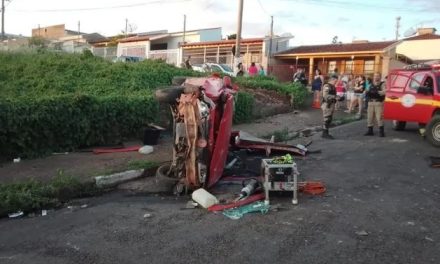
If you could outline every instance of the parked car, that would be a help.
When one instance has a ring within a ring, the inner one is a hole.
[[[391,71],[387,78],[386,87],[386,96],[384,106],[384,119],[393,120],[393,128],[396,130],[404,130],[407,122],[414,122],[418,123],[420,127],[424,129],[424,134],[429,142],[435,146],[440,147],[440,65],[414,65],[401,69],[396,69]]]
[[[229,76],[234,77],[235,77],[235,74],[233,70],[230,66],[226,64],[209,63],[205,63],[203,64],[196,64],[192,65],[193,70],[201,72],[217,72],[222,73]]]
[[[143,60],[144,59],[140,57],[126,56],[121,56],[116,58],[115,59],[114,57],[113,62],[139,62]]]

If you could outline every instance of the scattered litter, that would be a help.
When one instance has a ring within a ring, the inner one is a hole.
[[[19,211],[15,213],[12,213],[8,214],[8,217],[11,218],[18,218],[24,215],[23,211]]]
[[[14,158],[13,161],[14,163],[18,163],[22,160],[21,159],[19,156],[18,158]]]
[[[86,204],[84,204],[79,207],[83,208],[87,208],[89,206]]]
[[[425,239],[431,242],[435,242],[433,241],[435,240],[429,237],[425,236]]]
[[[253,202],[265,199],[265,194],[263,193],[259,193],[257,194],[251,195],[251,196],[239,201],[230,203],[228,204],[217,204],[212,206],[208,208],[208,211],[214,212],[218,211],[222,211],[228,209],[234,208],[245,205],[253,203]]]
[[[271,211],[279,211],[287,208],[281,206],[283,205],[280,204],[274,204],[276,205],[271,205],[270,210]]]
[[[198,205],[198,204],[192,201],[188,201],[186,204],[184,209],[195,209]]]
[[[219,203],[218,199],[214,196],[202,188],[200,188],[192,193],[192,199],[204,208],[207,208]]]
[[[42,211],[41,215],[44,216],[48,215],[47,214],[47,210],[42,210]]]
[[[434,168],[440,168],[440,157],[438,157],[430,156],[431,164],[430,166]]]
[[[153,146],[146,145],[144,146],[140,148],[139,148],[138,152],[141,154],[147,155],[148,154],[152,153],[154,150]]]
[[[52,155],[67,155],[70,153],[68,152],[56,152],[52,153]]]
[[[32,218],[36,216],[35,213],[29,213],[27,216],[30,218]]]
[[[404,143],[409,141],[405,139],[393,138],[391,141],[391,142],[396,143]]]
[[[289,226],[294,224],[290,222],[282,222],[281,224],[285,225],[289,225]]]
[[[244,206],[233,209],[229,209],[224,211],[223,214],[224,215],[229,218],[235,220],[239,219],[245,215],[245,214],[255,212],[261,212],[262,214],[266,214],[269,210],[270,206],[263,202],[259,201],[251,204],[245,205]]]
[[[108,153],[125,152],[130,152],[137,151],[142,147],[140,146],[132,146],[134,147],[116,148],[97,148],[92,150],[94,154],[104,154]]]
[[[244,186],[245,181],[243,181],[243,184],[244,188],[242,188],[240,195],[237,200],[240,200],[246,197],[248,197],[252,194],[261,189],[262,187],[261,183],[256,179],[254,178],[250,178],[247,184],[247,185]]]
[[[408,220],[407,225],[412,226],[416,225],[415,224],[413,221],[409,221]]]
[[[368,236],[368,233],[364,230],[360,230],[362,231],[356,231],[356,234],[360,236]]]
[[[344,241],[340,240],[336,243],[340,244],[343,243],[343,242]]]
[[[152,216],[152,214],[148,213],[147,213],[142,216],[145,218],[151,218]]]

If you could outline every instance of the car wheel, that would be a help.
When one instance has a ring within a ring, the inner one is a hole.
[[[437,147],[440,147],[440,115],[435,115],[428,124],[426,128],[426,132],[425,133],[426,137],[431,144]]]
[[[166,87],[160,87],[156,90],[155,95],[155,96],[159,102],[166,103],[175,103],[177,98],[178,99],[184,90],[184,87],[180,86],[168,86]]]
[[[187,77],[181,76],[176,76],[172,78],[172,85],[180,86],[181,85],[185,82],[186,78]]]
[[[400,131],[405,130],[406,122],[402,121],[393,120],[393,129],[397,131]]]

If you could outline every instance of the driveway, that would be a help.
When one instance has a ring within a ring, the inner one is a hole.
[[[324,196],[300,195],[299,205],[291,205],[289,196],[277,196],[272,203],[281,203],[283,208],[265,215],[257,214],[246,215],[240,220],[231,220],[220,214],[209,213],[201,209],[183,210],[189,198],[153,195],[134,196],[124,192],[116,192],[90,199],[75,201],[77,205],[88,204],[87,208],[73,207],[50,212],[48,216],[13,220],[0,219],[0,263],[7,263],[440,263],[440,189],[440,170],[429,167],[427,157],[431,155],[439,155],[439,150],[430,146],[417,135],[415,126],[405,132],[386,131],[387,137],[363,137],[366,122],[362,121],[336,128],[331,131],[338,139],[331,141],[325,141],[316,136],[313,148],[322,150],[322,154],[312,154],[304,160],[296,160],[303,180],[323,180],[328,188]]]

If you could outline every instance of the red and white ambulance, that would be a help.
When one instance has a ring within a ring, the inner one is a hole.
[[[415,122],[419,124],[421,128],[425,128],[425,135],[428,141],[435,146],[440,147],[440,64],[438,65],[410,65],[403,69],[396,69],[391,71],[387,77],[386,86],[386,95],[384,109],[384,119],[393,120],[393,126],[395,130],[404,130],[405,126],[407,122]]]

